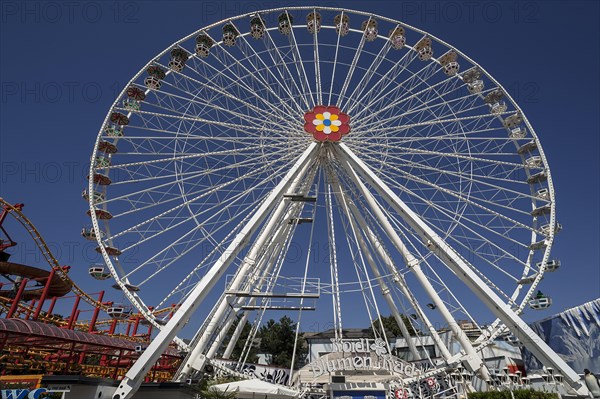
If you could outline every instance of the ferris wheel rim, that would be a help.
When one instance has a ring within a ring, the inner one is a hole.
[[[551,200],[548,202],[551,208],[550,221],[551,226],[555,226],[555,211],[554,188],[549,167],[539,139],[533,128],[519,106],[510,95],[492,76],[479,65],[459,50],[436,37],[426,32],[396,20],[361,11],[355,11],[342,8],[324,7],[284,7],[251,12],[231,18],[227,18],[204,27],[177,41],[149,61],[128,83],[117,97],[106,116],[98,134],[92,155],[94,160],[98,152],[98,145],[102,137],[103,130],[108,123],[111,112],[116,109],[125,92],[141,75],[147,68],[173,48],[201,33],[224,23],[237,20],[258,14],[263,14],[289,10],[321,10],[347,12],[353,14],[367,16],[397,24],[427,36],[446,47],[453,50],[483,73],[498,88],[502,89],[506,97],[514,108],[523,116],[524,123],[538,146],[538,150],[548,176],[547,182]],[[121,288],[123,292],[142,312],[141,306],[145,311],[144,316],[153,322],[153,317],[147,306],[135,292],[131,293],[126,287],[126,283],[120,279],[114,278]],[[106,251],[103,245],[99,245],[102,255],[113,276],[124,275],[124,272],[120,273],[114,266],[110,256]],[[554,236],[554,229],[551,229],[550,234],[546,239],[547,245],[543,258],[544,263],[548,259]],[[99,222],[94,212],[91,212],[92,225],[96,231],[100,231]],[[543,276],[543,273],[539,273],[529,291],[533,291]],[[94,191],[94,182],[90,179],[88,189],[90,193]],[[94,208],[94,199],[90,196],[89,204],[90,210]],[[93,162],[90,166],[90,177],[96,171]],[[111,238],[108,221],[104,227],[109,237]],[[520,311],[526,304],[525,299],[520,305]],[[249,32],[244,32],[239,36],[248,36]],[[156,327],[160,328],[163,326],[156,323]],[[295,29],[304,25],[294,26]],[[386,36],[381,39],[387,40]]]

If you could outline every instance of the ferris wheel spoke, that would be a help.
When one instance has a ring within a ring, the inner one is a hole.
[[[193,78],[187,74],[177,72],[170,75],[173,76],[173,82],[166,82],[168,86],[185,94],[194,99],[198,98],[200,94],[206,92],[206,97],[214,100],[221,98],[215,97],[213,93],[217,93],[230,102],[225,104],[238,104],[238,108],[243,105],[246,109],[255,111],[257,115],[266,115],[275,120],[280,119],[277,109],[272,106],[267,100],[259,96],[256,89],[245,84],[243,80],[235,79],[210,65],[216,75],[211,78],[206,75],[201,74],[195,67],[189,65],[188,70],[193,72],[201,78],[205,79],[206,83]],[[215,80],[217,76],[222,76],[227,79],[229,83],[243,90],[243,93],[247,93],[249,97],[257,100],[270,108],[270,112],[241,98],[239,93],[231,93],[226,90],[227,86],[215,84]],[[198,86],[205,91],[198,92]],[[162,91],[154,91],[158,93],[162,93]],[[196,57],[191,59],[195,61]],[[206,65],[204,61],[202,65]],[[223,64],[225,70],[225,65]]]
[[[280,70],[274,67],[276,65],[271,52],[267,52],[275,64],[272,66],[266,65],[262,58],[251,45],[247,41],[245,35],[240,36],[245,42],[239,44],[238,49],[243,52],[247,60],[255,59],[260,65],[249,64],[255,68],[255,73],[259,76],[264,85],[269,87],[271,90],[273,95],[276,95],[278,100],[282,106],[285,105],[289,110],[288,114],[295,118],[300,118],[303,112],[302,108],[297,102],[295,97],[285,84],[285,78],[281,77],[284,80],[283,82],[272,72],[272,68],[277,70],[281,76]],[[289,98],[289,104],[284,100],[282,96]],[[282,117],[280,108],[278,116],[280,120]],[[273,90],[278,89],[277,93]],[[260,72],[263,71],[265,76]],[[283,91],[280,95],[279,91]]]
[[[174,212],[179,210],[204,198],[210,198],[211,195],[243,180],[250,176],[256,175],[262,172],[270,169],[271,165],[267,164],[243,175],[224,182],[208,189],[200,190],[192,195],[194,196],[184,201],[181,201],[175,206],[163,211],[157,215],[152,217],[141,223],[139,223],[135,226],[141,226],[153,222]],[[270,177],[261,176],[259,180],[264,180],[265,182],[269,182],[277,178],[272,173]],[[139,211],[133,207],[131,210],[124,212],[120,214],[114,215],[114,218]],[[132,195],[138,195],[138,192],[132,194],[128,194],[117,199],[128,201]],[[278,169],[282,170],[288,165],[284,165]],[[151,204],[151,206],[161,205],[162,203]],[[172,202],[172,200],[166,200],[165,203]],[[119,237],[117,233],[114,237]]]
[[[294,30],[295,29],[291,29],[289,37],[289,42],[292,49],[293,58],[295,67],[301,82],[302,88],[307,97],[310,97],[309,108],[314,107],[312,106],[317,105],[313,96],[313,92],[310,85],[308,75],[302,61],[302,58],[299,47]],[[290,15],[286,10],[286,15],[289,19]]]
[[[409,76],[404,79],[404,81],[398,82],[394,80],[388,80],[382,88],[377,92],[374,87],[364,96],[366,101],[370,104],[378,108],[388,100],[388,91],[386,91],[390,85],[394,86],[391,90],[392,94],[399,87],[404,87],[407,93],[411,93],[417,86],[424,83],[428,77],[432,76],[437,70],[436,64],[432,63],[428,63],[422,68],[415,72],[411,71],[408,67],[417,59],[416,54],[413,58],[408,58],[408,64],[398,72],[399,75],[403,73]],[[366,106],[355,115],[355,119],[362,118],[367,110]]]
[[[194,222],[198,226],[192,227],[192,231],[199,229],[205,229],[207,225],[225,226],[228,223],[224,223],[219,218],[216,222],[212,219],[217,219],[220,215],[229,213],[230,208],[237,207],[237,203],[245,199],[250,196],[249,192],[245,191],[228,198],[228,205],[224,206],[218,203],[186,218],[172,225],[161,225],[161,229],[153,230],[138,230],[137,225],[117,233],[122,236],[129,234],[139,234],[140,238],[136,243],[122,249],[123,253],[145,243],[182,225],[189,222]],[[257,205],[257,201],[241,209],[248,211]],[[210,239],[212,235],[207,233],[202,233],[206,236],[198,242],[202,242],[206,239]],[[196,222],[197,218],[205,216],[200,224]],[[138,270],[137,267],[130,272],[132,273]],[[139,267],[146,266],[143,262]],[[151,236],[146,234],[152,232]],[[124,276],[129,277],[129,273]],[[170,246],[175,243],[169,243]]]
[[[482,105],[476,106],[477,97],[465,97],[464,99],[460,99],[461,103],[459,103],[460,109],[454,109],[450,108],[451,103],[443,103],[438,105],[441,111],[448,107],[448,111],[443,113],[436,113],[434,109],[426,107],[408,111],[404,113],[385,119],[379,120],[368,126],[362,126],[357,129],[357,135],[365,135],[369,131],[375,131],[379,132],[384,131],[383,137],[390,137],[395,135],[385,131],[386,126],[393,126],[398,125],[403,126],[433,120],[441,120],[444,118],[452,117],[456,118],[467,113],[479,112],[487,109]],[[481,114],[481,121],[475,119],[474,122],[481,122],[486,121],[488,125],[497,120],[491,115]],[[464,125],[459,124],[463,131],[466,130]],[[428,136],[433,136],[430,130]],[[487,120],[484,116],[488,116]]]
[[[392,93],[398,91],[403,93],[396,96],[396,98],[375,112],[361,119],[364,124],[368,124],[368,122],[378,117],[383,114],[400,105],[408,103],[409,108],[413,100],[420,102],[419,107],[423,109],[436,100],[445,101],[443,97],[450,97],[455,91],[463,88],[462,80],[454,76],[452,76],[430,85],[423,80],[417,82],[418,84],[411,87],[405,87],[399,86],[392,89]],[[419,91],[414,91],[421,83],[427,86]],[[478,92],[465,96],[465,98],[474,97],[479,97]],[[410,107],[407,112],[414,111]]]
[[[379,96],[381,92],[385,91],[389,85],[396,84],[396,80],[412,63],[417,57],[416,52],[412,51],[407,51],[400,59],[395,62],[393,66],[386,71],[383,75],[381,75],[378,81],[372,84],[369,90],[365,92],[364,90],[355,97],[349,98],[353,100],[353,102],[348,104],[348,112],[352,113],[362,104],[369,104],[377,98],[374,96]],[[365,100],[361,102],[362,98]]]
[[[241,37],[244,41],[245,46],[240,45],[238,48],[243,52],[247,60],[251,60],[251,57],[260,62],[262,66],[262,70],[269,74],[276,84],[270,83],[266,77],[262,77],[262,79],[267,85],[279,88],[288,96],[290,100],[296,108],[296,114],[299,118],[303,113],[303,107],[297,103],[295,97],[288,88],[288,84],[285,84],[285,79],[278,68],[272,68],[279,65],[279,62],[287,68],[285,62],[281,57],[278,63],[273,57],[273,52],[275,52],[281,56],[278,50],[276,51],[267,51],[267,52],[273,64],[268,66],[264,61],[262,56],[258,54],[256,50],[247,40],[245,35],[241,35]],[[266,35],[274,46],[270,48],[266,46],[266,40],[263,40],[267,49],[278,49],[269,33],[270,29],[265,29],[265,37]],[[279,73],[281,80],[273,73],[272,69],[276,69]],[[259,71],[260,67],[255,69]],[[249,55],[251,51],[253,55]]]
[[[460,251],[476,257],[512,281],[516,282],[521,278],[512,274],[497,264],[505,259],[515,261],[523,267],[524,263],[517,258],[510,259],[511,254],[500,247],[496,245],[492,245],[499,254],[491,256],[487,246],[489,239],[483,237],[475,231],[459,221],[460,229],[456,228],[452,235],[448,235],[447,231],[433,223],[429,225],[442,236],[446,236],[447,239],[456,244]],[[500,294],[510,300],[510,298],[506,293],[497,286],[493,284],[488,284]],[[389,218],[394,221],[397,226],[401,226],[402,222],[398,220],[394,214],[388,213]],[[474,268],[475,272],[488,281],[490,281],[481,270],[480,268]],[[440,212],[445,213],[447,217],[451,218],[452,214],[442,209]],[[456,229],[466,231],[464,236]],[[480,246],[473,246],[478,243]]]
[[[440,95],[437,91],[431,91],[425,90],[412,96],[409,96],[389,104],[377,112],[377,116],[374,113],[361,119],[361,123],[357,128],[364,129],[368,129],[376,126],[387,125],[410,115],[418,115],[423,113],[427,113],[435,115],[439,118],[440,114],[434,111],[439,108],[442,112],[446,107],[451,111],[444,115],[457,114],[472,111],[484,105],[476,106],[475,104],[480,97],[475,94],[469,94],[447,100],[443,97],[446,95],[450,96],[457,90],[461,90],[461,86],[457,85],[453,87],[442,86],[438,89],[444,90],[444,95]],[[384,116],[393,110],[399,113],[389,117]],[[460,82],[459,80],[447,80],[445,84]],[[418,97],[423,94],[430,96],[423,98]],[[418,102],[413,108],[413,101]],[[405,104],[405,109],[399,106]],[[400,108],[405,112],[399,112]]]
[[[188,151],[176,154],[167,158],[160,158],[134,162],[122,163],[124,164],[111,163],[111,165],[104,167],[98,167],[97,170],[112,170],[125,169],[133,167],[143,166],[155,164],[167,164],[179,161],[201,158],[208,158],[218,156],[227,156],[240,154],[240,152],[250,150],[260,150],[265,146],[259,145],[252,146],[247,146],[240,149],[235,148],[233,149],[227,149],[219,151],[207,152],[189,153]],[[253,154],[257,155],[261,153],[261,151],[257,151],[254,153],[250,152],[250,157]],[[127,155],[132,155],[136,153],[124,153]]]
[[[298,111],[301,115],[305,109],[310,109],[310,104],[305,91],[300,88],[297,81],[301,79],[300,74],[296,78],[288,66],[288,60],[283,55],[279,47],[275,42],[270,32],[270,29],[266,29],[265,33],[268,40],[266,45],[269,50],[269,56],[270,56],[274,66],[278,69],[280,75],[285,83],[288,80],[291,81],[295,89],[296,95],[293,95],[290,91],[290,98],[292,99],[296,97],[300,98],[304,105],[304,107],[294,101],[298,109]],[[278,57],[278,62],[273,57],[273,51]],[[284,78],[284,74],[290,77],[288,79]],[[281,68],[281,67],[283,67],[283,73]]]
[[[334,82],[336,74],[336,70],[338,63],[338,58],[340,47],[340,42],[342,35],[342,27],[338,28],[338,33],[336,41],[335,51],[333,59],[332,71],[330,81],[330,86],[327,105],[332,106]],[[345,15],[343,10],[340,16],[340,23],[341,25]]]
[[[181,115],[197,115],[209,109],[220,115],[228,115],[228,121],[241,120],[252,122],[261,125],[269,122],[264,117],[264,110],[261,117],[251,115],[249,112],[243,113],[237,111],[231,107],[227,108],[216,104],[210,101],[199,101],[197,94],[193,95],[189,92],[184,92],[189,98],[162,90],[153,92],[154,96],[157,101],[153,106],[159,109],[164,109],[172,111],[176,114]],[[163,89],[166,85],[177,89],[177,86],[169,84],[171,83],[166,81]],[[240,104],[239,109],[247,104]],[[273,128],[277,126],[276,124],[270,124]],[[234,97],[235,100],[240,100]]]
[[[268,171],[272,167],[286,158],[269,160],[260,168],[248,172],[244,171],[239,171],[240,167],[245,167],[253,164],[252,159],[247,159],[232,165],[228,164],[220,167],[212,167],[206,163],[206,170],[202,164],[199,171],[196,170],[183,173],[173,173],[169,175],[164,174],[159,176],[150,174],[141,176],[134,176],[133,172],[129,173],[130,180],[123,180],[112,184],[116,187],[123,184],[158,182],[167,179],[170,181],[166,183],[162,183],[152,187],[142,188],[138,191],[104,200],[103,203],[108,203],[129,198],[131,196],[139,195],[141,193],[146,193],[150,190],[158,193],[157,188],[171,188],[180,183],[187,182],[191,184],[199,178],[209,178],[216,173],[225,172],[231,172],[226,175],[222,176],[221,179],[234,177],[240,180],[256,175],[259,173]],[[218,187],[223,188],[237,181],[231,181],[223,186]],[[283,154],[287,154],[287,151],[282,151]],[[191,165],[196,167],[196,163]]]
[[[375,232],[379,227],[373,216],[367,221],[363,215],[372,215],[366,208],[366,205],[360,201],[363,210],[362,214],[354,203],[350,203],[353,216],[357,219],[362,229],[366,234],[372,246],[388,269],[393,277],[394,285],[398,287],[403,296],[408,299],[419,318],[427,328],[432,338],[434,343],[438,348],[443,358],[447,361],[451,359],[452,355],[439,335],[435,327],[426,315],[412,291],[408,287],[408,285],[403,275],[399,273],[399,269],[395,264],[385,247],[380,238]],[[402,251],[403,258],[407,266],[411,265],[415,262],[414,258],[408,250]],[[348,190],[352,191],[353,184],[349,182],[343,185]],[[357,198],[358,193],[354,190],[354,197]],[[403,229],[395,229],[401,233]],[[340,181],[344,181],[343,176]],[[390,219],[392,222],[396,219]],[[342,188],[338,191],[342,192]],[[412,248],[417,252],[416,248]]]
[[[438,125],[446,125],[450,125],[456,123],[468,122],[469,121],[477,123],[489,117],[489,115],[485,114],[479,114],[475,115],[471,115],[462,117],[451,118],[447,119],[437,119],[403,125],[404,126],[396,127],[382,128],[378,130],[378,133],[383,133],[387,135],[402,135],[402,132],[412,129],[420,127],[428,127],[432,128]],[[505,112],[505,114],[509,112]]]
[[[189,80],[191,84],[201,85],[210,91],[216,90],[220,94],[235,103],[240,103],[246,107],[255,111],[259,115],[263,114],[270,117],[274,120],[280,120],[286,125],[285,119],[282,120],[280,110],[260,95],[261,90],[248,85],[243,79],[236,78],[225,73],[229,68],[222,60],[217,57],[214,58],[219,61],[223,67],[223,71],[216,68],[208,63],[203,59],[199,60],[195,57],[191,59],[199,65],[207,67],[214,75],[211,80],[207,75],[203,74],[196,68],[190,65],[189,69],[195,73],[201,78],[206,79],[207,83],[205,84],[187,75],[182,75],[185,79]],[[226,80],[232,85],[241,90],[236,93],[230,93],[224,89],[227,87],[215,81],[217,77],[221,77]],[[253,98],[257,103],[265,106],[265,109],[246,101]],[[247,93],[247,100],[240,98],[240,93]],[[289,127],[293,127],[293,125],[288,123]]]
[[[469,164],[468,176],[461,170],[452,171],[448,166],[449,162],[462,160],[470,158],[458,154],[452,155],[449,151],[447,155],[424,152],[412,148],[405,152],[401,152],[397,155],[388,155],[386,160],[379,160],[380,152],[375,148],[352,144],[348,142],[349,146],[355,149],[360,149],[374,164],[379,163],[386,166],[392,166],[392,171],[397,172],[406,177],[416,176],[416,170],[423,176],[429,178],[437,176],[438,180],[443,175],[457,177],[457,179],[469,179],[475,183],[484,183],[488,180],[492,181],[496,179],[521,184],[525,174],[526,166],[520,164],[475,158],[480,165]],[[505,186],[500,186],[490,182],[486,191],[497,190],[516,195],[514,199],[526,198],[531,199],[537,198],[528,190],[520,192]],[[410,168],[410,172],[404,171],[393,165],[399,165]],[[497,203],[483,197],[481,200],[491,204]],[[524,214],[529,214],[529,211],[519,210],[514,211]],[[420,155],[415,162],[415,155]],[[530,168],[534,170],[543,168]]]
[[[534,228],[487,207],[484,204],[492,205],[497,207],[506,209],[515,212],[514,208],[495,202],[476,197],[470,194],[466,196],[461,192],[446,187],[418,177],[413,174],[405,172],[390,165],[387,165],[388,168],[396,170],[402,178],[426,186],[433,188],[438,192],[443,192],[459,200],[464,204],[468,204],[485,212],[495,218],[501,218],[515,227],[525,229],[531,232],[537,232]],[[400,184],[397,179],[392,179],[393,185],[401,191],[410,192],[406,186]],[[441,171],[432,167],[431,170],[445,175],[446,171]],[[431,206],[440,206],[430,201],[425,201]],[[502,190],[499,186],[491,186],[496,190]],[[524,215],[529,215],[523,211],[516,211]],[[419,165],[419,168],[428,169],[422,165]],[[477,180],[471,180],[477,183],[481,183]],[[462,177],[462,175],[454,175]],[[476,202],[481,201],[482,203]],[[449,171],[448,173],[452,175]]]
[[[374,61],[370,64],[368,68],[364,73],[361,79],[350,95],[348,97],[348,102],[352,99],[359,98],[381,65],[384,60],[385,60],[388,53],[392,47],[389,40],[386,40],[384,44],[375,57]]]
[[[347,74],[340,91],[338,94],[338,101],[337,101],[340,105],[340,107],[344,107],[348,108],[346,104],[348,100],[345,98],[346,92],[354,74],[359,59],[362,53],[366,39],[366,34],[363,34],[357,47],[355,52]],[[370,16],[366,24],[368,24],[372,19]]]
[[[236,74],[240,76],[248,77],[250,81],[254,81],[259,84],[260,91],[253,89],[257,92],[256,97],[261,97],[257,95],[261,91],[265,91],[271,94],[271,95],[277,102],[277,104],[273,104],[267,100],[263,100],[268,107],[274,111],[281,111],[285,109],[291,115],[295,115],[298,117],[302,116],[280,97],[273,89],[270,84],[263,79],[259,79],[256,74],[251,71],[245,66],[234,56],[227,50],[221,46],[215,52],[215,58],[220,61],[222,65],[227,69],[224,70],[230,70],[234,65],[240,68],[245,74]],[[226,56],[233,64],[227,67],[224,56]],[[223,55],[223,58],[218,57]],[[278,103],[279,107],[276,107]]]

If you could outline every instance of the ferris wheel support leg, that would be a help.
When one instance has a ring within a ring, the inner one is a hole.
[[[192,350],[192,352],[196,352],[194,356],[198,357],[199,361],[205,362],[205,358],[197,354],[200,348],[204,348],[205,343],[209,341],[211,337],[206,332],[211,324],[215,324],[219,325],[219,335],[223,330],[223,325],[225,325],[229,319],[233,320],[236,316],[234,312],[229,312],[224,320],[216,319],[217,311],[224,301],[227,302],[227,298],[224,298],[217,303],[215,307],[206,318],[202,326],[199,330],[189,346]],[[265,257],[263,256],[257,264],[256,270],[251,273],[254,277],[249,278],[256,281],[258,275],[263,267]],[[191,351],[182,364],[175,376],[179,376],[187,362],[192,355]],[[220,346],[222,340],[214,340],[212,346],[218,345],[214,350],[216,352]],[[275,239],[271,241],[271,245],[277,240]],[[242,301],[238,299],[238,303],[241,305]],[[276,233],[276,237],[278,237],[280,233]],[[228,326],[225,332],[230,328]],[[197,367],[204,366],[202,364]],[[260,281],[262,284],[263,280]]]
[[[248,290],[253,289],[258,293],[261,289],[266,281],[265,277],[270,274],[275,263],[275,259],[267,259],[263,256],[261,260],[261,264],[257,269],[249,284],[244,289]],[[218,326],[217,336],[213,341],[206,355],[206,359],[212,359],[221,346],[236,318],[233,312],[225,316],[225,319]],[[271,245],[276,245],[281,244],[281,240],[288,233],[288,224],[280,226],[271,241]],[[239,328],[241,324],[240,335],[248,316],[248,312],[244,310],[244,314],[238,324]],[[240,338],[238,333],[237,337],[235,333],[239,329],[237,327],[230,340],[235,346],[235,341]],[[235,305],[240,305],[244,302],[244,298],[238,298]],[[249,300],[249,305],[254,305],[256,301],[255,296]],[[291,212],[287,212],[285,219],[290,216]],[[290,190],[296,187],[291,185]],[[259,282],[252,287],[257,280]],[[242,318],[245,321],[242,323]]]
[[[399,287],[403,295],[408,299],[419,318],[427,328],[435,344],[436,345],[445,361],[449,363],[452,359],[452,355],[446,345],[429,319],[414,296],[410,291],[404,278],[398,271],[393,261],[383,249],[382,245],[377,237],[369,227],[365,223],[367,236],[371,242],[371,244],[376,250],[391,274],[394,275],[394,280]]]
[[[381,275],[369,248],[361,232],[355,230],[358,243],[367,260],[375,276],[380,282],[381,292],[397,323],[413,357],[413,361],[420,359],[418,351],[402,318],[397,308],[391,295],[390,290],[386,283],[381,279]],[[361,223],[351,209],[350,200],[347,199],[339,183],[334,180],[333,187],[338,201],[342,204],[347,215],[348,219],[353,219],[356,223],[351,223],[352,229],[357,223],[360,227],[362,232],[366,233],[366,228],[365,223]]]
[[[344,159],[344,163],[349,175],[361,192],[388,236],[402,255],[408,267],[414,274],[436,306],[447,323],[453,334],[465,351],[467,356],[463,361],[464,365],[472,372],[480,371],[479,372],[483,380],[488,381],[490,378],[489,373],[483,361],[472,345],[468,338],[460,328],[458,324],[422,270],[418,260],[412,255],[395,230],[377,203],[372,194],[362,182],[352,167],[347,163],[348,159]]]
[[[477,296],[524,344],[533,355],[544,364],[551,366],[562,373],[565,379],[579,395],[588,395],[588,391],[578,374],[545,343],[493,290],[477,275],[469,264],[462,258],[430,227],[414,212],[359,158],[344,144],[340,144],[338,154],[360,173],[363,178],[367,181],[422,238],[429,249],[453,271]]]
[[[281,218],[285,216],[288,205],[281,195],[279,196],[278,205],[271,215],[265,226],[254,242],[248,255],[245,256],[241,264],[237,273],[227,289],[232,290],[238,290],[241,286],[250,271],[258,266],[259,259],[265,246],[275,236],[277,240],[279,236],[284,229],[280,227]],[[223,325],[220,323],[227,312],[230,305],[226,295],[221,301],[217,310],[211,320],[208,320],[208,325],[201,338],[191,350],[175,379],[177,381],[183,381],[189,377],[190,373],[194,370],[202,370],[206,362],[207,358],[203,353],[209,341],[218,330],[219,332],[216,339],[215,344],[219,345],[226,336],[222,332]],[[308,169],[309,162],[303,164],[299,172],[291,182],[287,189],[294,191],[300,185],[302,177]],[[216,354],[218,347],[211,352]],[[224,325],[227,326],[227,320]],[[230,327],[233,320],[231,320]]]
[[[113,399],[130,399],[142,383],[146,374],[159,358],[179,331],[184,327],[210,290],[216,283],[230,264],[245,246],[262,222],[304,167],[313,159],[317,149],[317,143],[312,143],[299,158],[280,182],[271,192],[252,217],[227,248],[222,256],[207,272],[203,278],[199,281],[173,316],[129,370],[113,395]]]
[[[249,315],[249,311],[244,311],[242,316],[235,329],[223,355],[224,360],[230,358],[235,347],[236,343],[239,338],[248,319]]]
[[[400,289],[403,295],[408,299],[419,318],[427,328],[434,342],[440,351],[444,360],[449,361],[452,357],[452,355],[439,335],[431,322],[423,311],[417,300],[408,288],[403,276],[399,273],[394,262],[386,252],[383,245],[377,236],[367,224],[365,219],[359,211],[355,204],[350,201],[349,206],[354,216],[357,220],[361,228],[365,233],[367,238],[387,268],[390,274],[394,275],[394,280]]]

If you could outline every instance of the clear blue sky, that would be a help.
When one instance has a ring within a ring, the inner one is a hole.
[[[99,291],[97,283],[87,275],[87,268],[95,253],[79,234],[81,227],[88,222],[86,203],[80,197],[86,183],[87,165],[98,130],[116,95],[133,75],[152,57],[178,39],[212,22],[252,10],[282,6],[295,3],[274,1],[145,1],[72,1],[66,2],[22,1],[3,1],[0,5],[0,194],[9,202],[26,202],[25,211],[59,255],[61,262],[73,266],[72,277],[90,292]],[[555,306],[547,311],[527,313],[526,320],[533,320],[600,296],[599,143],[600,134],[599,117],[599,1],[452,2],[392,1],[326,1],[315,4],[364,10],[394,18],[431,33],[459,49],[484,67],[509,91],[525,112],[541,140],[552,171],[556,192],[558,219],[564,228],[557,238],[553,254],[562,260],[562,270],[544,278],[541,288],[554,298]],[[30,243],[22,245],[20,255],[34,264]]]

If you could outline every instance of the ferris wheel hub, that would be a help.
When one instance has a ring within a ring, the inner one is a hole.
[[[305,131],[313,135],[315,140],[321,142],[331,141],[336,142],[340,141],[343,136],[350,132],[350,124],[349,126],[350,117],[336,106],[329,106],[317,105],[310,111],[305,113],[304,117],[305,123],[304,127]]]

